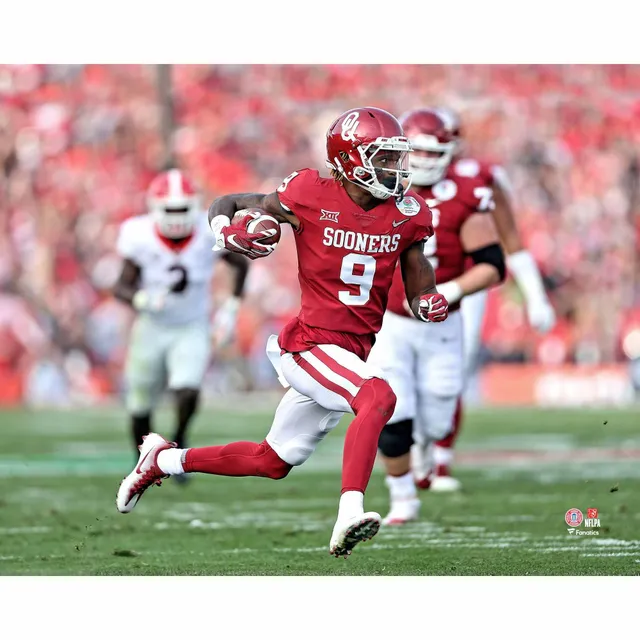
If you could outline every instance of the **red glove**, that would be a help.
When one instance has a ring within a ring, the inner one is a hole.
[[[426,322],[440,322],[445,320],[448,316],[448,303],[445,297],[439,293],[431,293],[420,296],[419,307],[418,312],[422,320]]]
[[[263,245],[256,241],[265,239],[265,232],[253,233],[249,233],[244,225],[238,224],[234,225],[230,224],[229,219],[220,215],[212,219],[210,225],[215,238],[215,242],[214,251],[225,249],[229,251],[246,255],[249,259],[254,259],[267,256],[274,250],[276,245]]]
[[[227,250],[245,255],[251,259],[261,258],[267,256],[275,249],[276,245],[262,245],[256,241],[265,239],[264,232],[260,233],[249,233],[243,225],[229,225],[223,229],[221,233],[224,238],[224,245]]]

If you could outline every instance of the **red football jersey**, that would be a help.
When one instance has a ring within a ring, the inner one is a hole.
[[[476,212],[489,212],[493,205],[493,192],[484,179],[459,177],[450,168],[444,179],[432,186],[420,188],[419,193],[426,201],[432,212],[435,235],[425,243],[425,254],[431,262],[435,270],[437,283],[444,283],[461,275],[465,270],[465,263],[467,256],[462,246],[460,235],[460,230],[465,221]],[[413,317],[408,308],[399,266],[393,282],[388,309],[397,314]],[[449,306],[452,311],[459,307],[459,303]]]
[[[494,172],[496,168],[493,164],[484,161],[480,161],[473,158],[461,158],[454,161],[450,166],[447,173],[454,176],[464,178],[475,178],[483,181],[485,186],[492,187],[495,179]]]
[[[373,344],[374,336],[380,329],[394,273],[400,254],[413,244],[433,236],[431,213],[421,196],[410,190],[400,202],[392,198],[366,212],[350,198],[342,185],[334,179],[321,178],[316,170],[305,169],[290,175],[277,190],[281,204],[296,215],[301,224],[295,235],[298,263],[298,275],[301,291],[301,312],[282,331],[279,337],[280,348],[293,353],[310,349],[317,344],[335,344],[366,358]]]
[[[507,176],[506,172],[503,167],[497,164],[472,158],[459,158],[450,167],[449,172],[464,178],[476,178],[483,181],[486,187],[492,188],[496,185],[502,188],[503,192],[510,198],[512,195],[512,188]],[[473,266],[473,262],[469,257],[464,264],[467,270]]]

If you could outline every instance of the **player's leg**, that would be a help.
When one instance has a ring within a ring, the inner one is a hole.
[[[462,318],[463,328],[464,368],[465,379],[475,370],[480,349],[482,330],[488,298],[488,290],[482,290],[462,299],[461,304],[460,313]]]
[[[138,453],[138,447],[142,445],[143,439],[151,430],[151,415],[164,379],[164,369],[165,337],[158,332],[155,324],[149,319],[140,315],[134,322],[131,332],[125,367],[125,403],[130,419],[130,426],[137,459]]]
[[[284,478],[294,466],[300,465],[306,461],[326,434],[337,425],[343,413],[325,409],[310,398],[291,388],[283,397],[276,410],[271,429],[262,443],[240,442],[219,446],[186,449],[181,456],[184,471],[230,476],[252,476],[276,479]],[[164,465],[164,460],[160,459],[160,466]],[[176,452],[172,451],[170,455],[175,456]],[[167,467],[166,472],[173,472]]]
[[[375,535],[382,520],[378,514],[364,512],[363,499],[375,459],[379,434],[395,407],[395,395],[379,373],[352,353],[335,346],[325,345],[297,354],[284,353],[281,358],[282,376],[298,394],[315,402],[294,402],[295,394],[288,394],[280,405],[272,431],[262,443],[238,442],[229,445],[179,450],[156,434],[152,434],[146,439],[141,451],[140,462],[134,471],[122,481],[118,494],[117,505],[121,512],[131,511],[144,491],[170,474],[196,471],[220,475],[280,478],[286,476],[293,465],[303,462],[326,432],[338,422],[340,412],[353,411],[356,415],[347,432],[344,448],[342,490],[337,519],[330,545],[330,552],[337,556],[348,555],[356,544]],[[277,452],[287,456],[282,448],[281,425],[285,423],[300,445],[292,450],[307,452],[299,459],[284,460]],[[297,422],[290,418],[292,405],[300,404],[303,414]]]
[[[454,491],[460,488],[460,482],[451,475],[451,470],[454,459],[454,446],[458,438],[462,421],[462,397],[460,396],[457,402],[453,420],[452,430],[446,437],[435,442],[431,448],[430,458],[433,469],[433,475],[428,487],[435,491]]]
[[[145,491],[154,484],[160,485],[162,480],[166,477],[198,472],[208,474],[240,477],[251,476],[277,479],[284,478],[293,466],[282,459],[266,441],[259,443],[244,441],[234,442],[226,445],[181,449],[177,448],[175,443],[169,442],[158,434],[152,433],[144,438],[137,466],[121,483],[117,495],[116,504],[119,511],[125,513],[131,512]],[[287,404],[287,394],[276,411],[276,417],[283,404]]]
[[[140,453],[140,462],[131,474],[124,479],[118,492],[117,505],[121,512],[126,513],[132,510],[145,490],[153,484],[158,484],[166,476],[195,472],[229,476],[252,476],[276,479],[284,478],[294,466],[304,462],[327,432],[336,426],[343,412],[323,408],[310,398],[290,388],[277,408],[272,427],[266,439],[260,443],[242,441],[219,446],[180,449],[157,434],[152,434],[146,438]],[[344,404],[344,400],[336,395],[337,400]]]
[[[199,405],[200,393],[200,388],[195,388],[182,386],[174,389],[174,393],[176,409],[176,422],[173,440],[179,448],[186,448],[186,437],[188,427],[196,413]]]
[[[488,292],[484,290],[464,298],[461,303],[461,312],[463,328],[464,380],[467,387],[472,384],[476,376],[481,340],[481,336],[488,296]],[[431,462],[434,467],[435,475],[438,479],[432,489],[437,490],[449,490],[459,488],[459,483],[452,478],[450,469],[453,463],[455,443],[459,435],[463,418],[463,397],[461,393],[455,413],[453,429],[447,437],[432,444],[430,454]]]
[[[390,313],[387,313],[368,362],[381,368],[387,380],[397,397],[396,407],[391,418],[382,431],[378,444],[380,456],[386,472],[385,483],[389,490],[390,498],[390,510],[384,520],[384,524],[401,524],[416,519],[419,512],[420,504],[411,468],[410,452],[413,441],[413,421],[416,411],[416,379],[415,375],[416,357],[414,348],[415,336],[422,328],[417,321]]]
[[[438,441],[443,442],[450,434],[454,427],[454,419],[463,385],[463,338],[461,314],[453,312],[445,323],[428,325],[428,334],[423,345],[424,357],[419,360],[419,371],[418,410],[415,437],[423,452],[431,444]],[[435,469],[427,478],[423,485],[435,491],[455,490],[459,488],[459,482],[453,478],[441,474],[443,467]]]
[[[336,556],[347,556],[358,542],[368,539],[376,534],[382,521],[378,513],[364,511],[364,495],[374,466],[380,434],[384,426],[393,413],[396,400],[395,395],[379,369],[363,361],[354,354],[334,345],[320,345],[300,354],[284,354],[281,359],[283,375],[297,391],[313,399],[321,406],[332,411],[351,412],[355,415],[347,430],[344,446],[343,457],[342,488],[337,517],[330,543],[330,553]]]
[[[187,447],[186,440],[187,430],[197,410],[201,386],[209,364],[211,339],[208,323],[197,322],[181,327],[173,328],[173,338],[167,354],[168,387],[173,392],[176,409],[176,420],[173,439],[179,449]],[[187,476],[180,474],[176,474],[175,479],[182,482],[186,481]]]
[[[176,415],[176,425],[173,440],[176,444],[181,449],[186,447],[186,435],[188,427],[197,410],[200,393],[199,388],[180,387],[173,390]],[[186,484],[189,479],[188,474],[175,474],[173,477],[176,482],[180,484]]]

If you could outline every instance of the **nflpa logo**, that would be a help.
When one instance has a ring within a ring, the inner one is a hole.
[[[587,508],[587,517],[585,520],[585,527],[589,528],[592,527],[600,527],[600,521],[598,517],[598,508]]]

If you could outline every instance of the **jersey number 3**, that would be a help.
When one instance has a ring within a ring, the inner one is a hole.
[[[350,285],[357,285],[360,293],[356,294],[346,290],[339,290],[338,296],[341,303],[350,306],[359,306],[364,305],[370,300],[370,294],[376,269],[376,261],[372,256],[352,253],[346,255],[343,259],[341,267],[340,276],[341,281]]]
[[[179,265],[174,265],[169,268],[169,272],[173,275],[175,273],[172,284],[169,290],[172,293],[182,293],[187,288],[188,284],[188,277],[187,270],[183,266]]]

